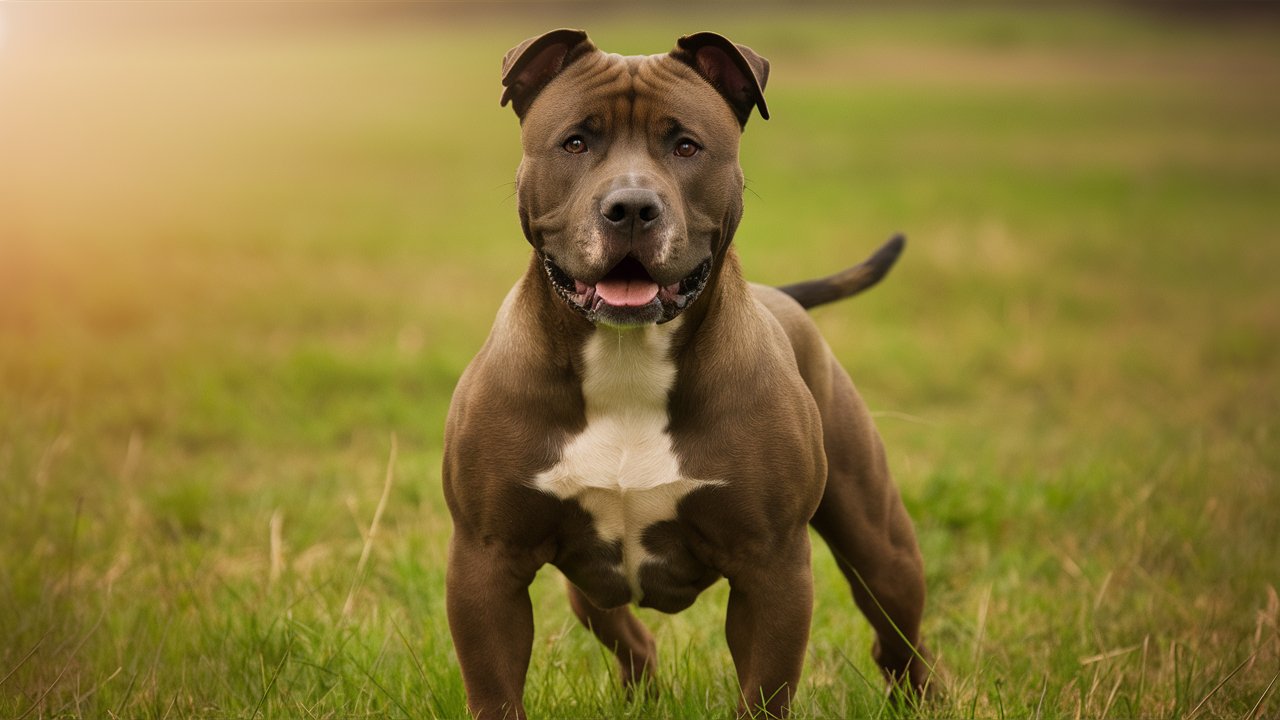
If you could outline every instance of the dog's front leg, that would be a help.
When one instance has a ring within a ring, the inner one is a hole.
[[[451,542],[447,580],[447,611],[449,623],[466,691],[468,709],[477,720],[522,720],[526,717],[522,697],[534,636],[533,612],[528,590],[538,564],[529,560],[527,551],[514,550],[501,543],[455,534]]]
[[[791,699],[797,688],[809,634],[813,600],[813,590],[807,533],[802,529],[770,555],[747,560],[729,579],[731,588],[726,617],[726,636],[739,678],[741,694],[738,717],[784,717],[788,712]]]

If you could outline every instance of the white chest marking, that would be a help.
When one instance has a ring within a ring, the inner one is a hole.
[[[676,369],[667,352],[677,322],[626,330],[598,328],[588,340],[583,351],[584,370],[583,389],[587,426],[567,443],[557,464],[533,478],[535,487],[563,499],[576,499],[592,517],[598,534],[606,542],[622,541],[622,572],[631,586],[633,602],[641,600],[640,570],[644,563],[655,561],[643,546],[643,531],[655,523],[675,518],[677,502],[696,487],[712,483],[683,476],[666,430],[668,423],[668,394],[675,381]]]

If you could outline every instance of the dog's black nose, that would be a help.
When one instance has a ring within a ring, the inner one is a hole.
[[[619,227],[638,223],[642,228],[657,220],[662,215],[662,202],[656,192],[641,188],[622,188],[609,192],[600,202],[600,213],[609,224]]]

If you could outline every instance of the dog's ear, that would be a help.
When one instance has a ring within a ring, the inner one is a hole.
[[[595,48],[584,31],[573,29],[557,29],[524,41],[507,52],[503,59],[502,76],[503,93],[500,102],[503,107],[510,101],[517,116],[522,118],[535,97],[544,86],[572,62]]]
[[[670,52],[671,56],[689,65],[713,85],[726,99],[744,127],[753,107],[757,107],[761,117],[767,120],[769,116],[763,93],[769,72],[769,62],[746,46],[735,44],[720,34],[709,32],[700,32],[679,38],[675,49]]]

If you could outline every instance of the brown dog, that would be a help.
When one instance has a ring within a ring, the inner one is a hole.
[[[902,248],[900,237],[850,272],[778,290],[745,282],[731,241],[742,213],[743,176],[738,161],[739,136],[753,108],[768,118],[763,92],[769,64],[754,52],[711,32],[685,36],[669,54],[626,57],[602,53],[579,30],[557,30],[521,43],[504,58],[502,98],[520,117],[524,154],[516,179],[520,222],[533,251],[528,270],[505,299],[488,340],[458,383],[448,420],[443,479],[454,526],[448,570],[448,615],[472,714],[483,718],[524,717],[522,695],[534,630],[528,587],[539,567],[549,562],[566,574],[572,610],[617,657],[628,688],[654,673],[655,642],[627,605],[679,612],[721,576],[731,584],[725,631],[741,687],[739,714],[785,714],[799,678],[810,626],[812,595],[808,525],[812,524],[838,557],[857,604],[877,631],[875,656],[892,685],[912,693],[925,689],[930,667],[918,634],[925,593],[920,555],[911,522],[892,483],[879,438],[860,396],[802,308],[853,294],[880,279]]]

